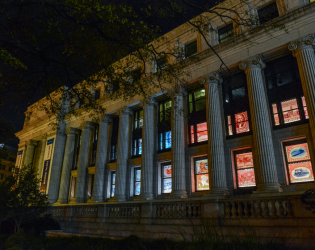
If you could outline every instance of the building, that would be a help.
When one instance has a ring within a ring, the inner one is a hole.
[[[5,177],[13,174],[15,170],[15,166],[17,151],[17,149],[11,146],[2,144],[1,147],[0,170],[0,181],[4,180]]]
[[[42,113],[37,114],[40,120],[31,117],[22,130],[16,134],[20,140],[16,168],[32,163],[38,166],[42,192],[47,192],[50,202],[54,204],[53,215],[60,221],[62,229],[67,232],[125,236],[136,234],[142,237],[177,237],[168,225],[185,225],[187,216],[194,218],[221,218],[237,228],[241,222],[248,221],[250,228],[260,228],[259,234],[294,244],[314,244],[311,238],[314,231],[314,215],[306,210],[301,200],[301,194],[307,190],[315,188],[314,178],[315,156],[315,67],[314,38],[315,2],[306,0],[278,1],[249,1],[245,6],[227,2],[231,7],[255,17],[251,28],[244,28],[248,39],[241,35],[235,23],[226,24],[219,18],[214,18],[209,25],[208,40],[234,75],[228,77],[218,74],[221,62],[197,32],[182,25],[167,34],[168,42],[185,46],[184,56],[198,58],[198,64],[190,65],[192,72],[190,83],[175,92],[172,98],[158,92],[149,100],[135,99],[129,102],[113,101],[99,88],[100,100],[108,112],[99,124],[92,123],[86,114],[61,124],[56,132],[48,126],[50,120]],[[266,14],[270,20],[263,26]],[[40,101],[29,107],[31,111]]]

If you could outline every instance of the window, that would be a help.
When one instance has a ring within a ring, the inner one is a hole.
[[[208,165],[208,161],[206,157],[202,157],[200,158],[195,158],[194,161],[195,179],[196,191],[202,191],[209,190],[209,184]]]
[[[116,171],[111,171],[111,180],[110,193],[110,197],[114,197],[115,193],[115,183]]]
[[[188,97],[189,113],[189,118],[188,122],[189,132],[190,144],[194,144],[199,142],[203,142],[208,140],[207,128],[206,115],[205,89],[203,87],[202,89],[198,89],[190,93],[189,93]]]
[[[237,188],[251,187],[256,186],[255,176],[254,171],[253,156],[250,148],[245,150],[234,151],[234,158],[235,166],[236,178]]]
[[[267,92],[270,105],[271,113],[273,117],[273,125],[276,127],[280,127],[287,126],[293,123],[303,123],[309,118],[308,115],[305,99],[303,92],[296,60],[293,56],[289,55],[268,63],[264,72],[267,86]]]
[[[194,41],[190,43],[185,45],[185,58],[187,58],[196,54],[197,54],[197,41]]]
[[[169,163],[165,163],[161,164],[161,172],[162,170],[161,177],[161,181],[162,181],[161,185],[162,189],[162,193],[171,193],[172,189],[172,169],[171,162],[167,162]]]
[[[115,162],[117,157],[117,149],[118,139],[119,121],[119,117],[115,117],[114,119],[113,117],[112,128],[111,142],[110,153],[110,162]]]
[[[91,159],[91,164],[89,165],[94,166],[95,166],[96,160],[97,147],[98,137],[99,128],[99,124],[97,124],[94,126],[93,133],[92,142]]]
[[[134,169],[134,195],[136,196],[140,195],[141,181],[141,168],[139,167],[135,168]]]
[[[139,110],[134,111],[134,126],[132,134],[133,138],[133,146],[132,144],[133,150],[133,156],[140,156],[142,153],[142,136],[143,118],[143,109]]]
[[[219,43],[221,43],[225,42],[229,40],[233,37],[234,37],[234,30],[233,23],[230,23],[223,27],[218,29],[218,35]]]
[[[76,170],[78,166],[79,154],[80,154],[81,138],[82,140],[81,135],[81,131],[76,135],[75,146],[74,158],[73,163],[72,170]]]
[[[94,89],[94,96],[93,97],[94,101],[99,99],[100,97],[100,89],[96,89],[95,91]]]
[[[227,136],[232,137],[248,134],[251,130],[250,125],[250,114],[247,87],[245,72],[241,72],[230,77],[225,78],[223,84],[224,106],[224,110],[226,122],[226,130]]]
[[[167,57],[165,56],[163,56],[161,57],[155,61],[155,72],[158,72],[163,70],[167,68]]]
[[[278,9],[277,6],[276,2],[274,2],[270,4],[258,10],[257,10],[259,22],[261,24],[268,22],[268,21],[273,19],[279,17]]]
[[[309,151],[307,143],[305,139],[296,141],[284,143],[285,158],[287,170],[288,175],[289,183],[297,183],[314,181],[314,177],[310,157]]]
[[[171,100],[169,100],[159,103],[159,120],[158,125],[159,145],[159,151],[165,150],[169,150],[171,147],[171,104],[172,106]]]

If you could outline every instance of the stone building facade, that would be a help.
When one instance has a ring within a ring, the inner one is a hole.
[[[302,193],[315,187],[314,179],[315,161],[315,67],[314,38],[315,2],[310,0],[274,1],[249,1],[247,5],[239,5],[237,1],[222,3],[255,17],[252,27],[244,27],[245,38],[232,23],[225,23],[217,17],[209,23],[208,41],[226,64],[233,76],[225,76],[218,73],[221,63],[219,59],[197,32],[183,25],[165,35],[169,42],[184,47],[185,57],[195,57],[198,62],[190,65],[191,74],[189,83],[177,91],[170,97],[161,92],[146,100],[135,98],[131,101],[111,100],[101,87],[97,90],[107,113],[99,124],[89,121],[88,114],[82,112],[80,117],[60,123],[57,131],[51,130],[48,125],[49,118],[38,112],[39,119],[31,118],[17,135],[20,139],[17,168],[32,163],[38,167],[42,191],[47,193],[50,201],[54,206],[54,214],[62,224],[64,230],[70,232],[125,236],[136,232],[143,237],[170,235],[168,229],[156,229],[154,223],[166,225],[172,223],[162,218],[184,218],[189,215],[206,218],[265,218],[269,227],[277,228],[274,218],[288,218],[282,226],[300,227],[301,232],[306,229],[297,220],[288,222],[290,217],[299,217],[309,221],[314,219],[311,213],[305,212],[299,200]],[[109,228],[122,222],[125,227],[133,225],[132,230]],[[82,221],[89,221],[102,226],[89,226]],[[264,26],[264,15],[268,15],[271,19]],[[151,225],[144,230],[134,225]],[[296,236],[298,243],[305,236]],[[289,233],[278,237],[290,238]],[[258,220],[252,226],[260,225]],[[39,102],[28,108],[34,108]]]

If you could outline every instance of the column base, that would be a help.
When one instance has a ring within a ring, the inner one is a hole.
[[[102,197],[93,197],[86,202],[88,203],[98,203],[103,202],[106,200]]]
[[[204,197],[211,198],[218,198],[226,196],[230,195],[229,194],[229,190],[226,188],[211,188],[213,189],[209,190],[205,196],[204,194]]]
[[[136,199],[139,200],[154,200],[154,197],[152,193],[149,193],[145,194],[140,194],[140,196]]]
[[[281,188],[279,183],[267,183],[263,184],[258,184],[257,186],[257,190],[252,192],[254,193],[252,194],[262,194],[267,193],[265,194],[272,193],[278,193],[283,192],[282,188]]]
[[[54,206],[66,204],[68,204],[68,200],[66,199],[59,199],[52,205]]]
[[[179,198],[188,198],[187,193],[185,190],[178,190],[176,191],[172,191],[169,196],[168,198],[170,199]]]
[[[74,200],[69,203],[70,204],[74,204],[85,203],[85,199],[83,198],[75,198]]]
[[[114,201],[127,201],[126,196],[124,195],[117,195],[116,197],[116,194],[113,198]]]

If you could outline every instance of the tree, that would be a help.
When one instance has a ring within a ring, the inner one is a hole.
[[[1,223],[8,218],[9,214],[8,212],[10,208],[9,205],[11,198],[12,200],[13,194],[13,189],[15,182],[14,177],[12,176],[6,176],[4,180],[0,182],[0,226],[1,228]]]

